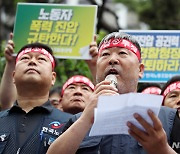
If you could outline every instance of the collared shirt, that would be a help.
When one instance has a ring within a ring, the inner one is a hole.
[[[39,106],[35,107],[27,113],[26,112],[22,110],[22,108],[18,106],[18,102],[16,102],[12,108],[4,111],[0,112],[0,124],[1,122],[0,129],[0,153],[9,153],[40,154],[45,154],[49,146],[62,132],[64,125],[69,119],[72,115],[67,113],[65,113],[51,106],[50,101],[48,101],[41,106]]]
[[[18,138],[18,142],[20,146],[20,148],[31,135],[32,131],[34,131],[38,128],[40,120],[41,121],[43,120],[41,119],[45,116],[44,115],[52,112],[53,108],[49,103],[49,102],[44,103],[42,106],[39,106],[35,107],[27,113],[19,106],[18,107],[18,102],[16,101],[13,107],[10,109],[9,114],[13,114],[16,116],[17,114],[17,132],[19,137]]]

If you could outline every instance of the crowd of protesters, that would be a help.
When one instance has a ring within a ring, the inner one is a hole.
[[[141,48],[137,40],[125,33],[119,32],[113,32],[104,37],[98,47],[95,37],[93,42],[90,43],[89,50],[92,60],[86,61],[89,67],[93,77],[93,82],[87,77],[80,74],[74,74],[62,85],[54,86],[56,79],[56,73],[54,69],[56,64],[52,49],[44,44],[38,43],[34,43],[26,45],[20,49],[16,57],[13,56],[14,50],[13,34],[10,34],[10,38],[4,51],[6,63],[0,87],[0,101],[1,105],[0,120],[0,151],[3,153],[48,153],[52,154],[59,153],[108,153],[151,153],[168,154],[180,152],[179,147],[171,148],[173,143],[180,141],[180,134],[178,130],[180,123],[179,119],[180,107],[180,76],[173,76],[166,84],[150,83],[140,84],[139,79],[143,77],[144,69],[144,65],[141,61]],[[99,95],[119,95],[131,92],[139,92],[147,94],[163,95],[163,100],[158,117],[149,109],[148,114],[154,124],[151,125],[137,113],[134,117],[144,128],[146,132],[139,129],[128,121],[129,135],[116,135],[89,137],[88,134],[93,123],[94,115],[94,109],[97,105]],[[105,80],[106,76],[111,74],[115,75],[117,79],[117,86],[113,87],[110,81]]]

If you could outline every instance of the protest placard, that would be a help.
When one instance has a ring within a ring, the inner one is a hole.
[[[149,30],[145,31],[141,30],[125,30],[128,34],[133,35],[138,41],[141,47],[142,58],[142,62],[145,66],[145,70],[144,75],[140,82],[167,82],[172,76],[179,75],[180,73],[180,30]]]
[[[27,3],[18,3],[17,7],[16,18],[14,28],[14,38],[13,38],[15,45],[15,51],[17,52],[20,48],[26,44],[37,42],[43,43],[50,46],[53,50],[54,54],[57,58],[63,58],[84,59],[90,59],[88,47],[90,43],[93,39],[93,35],[95,34],[95,27],[97,10],[97,6],[93,5],[73,5],[75,6],[57,4]]]

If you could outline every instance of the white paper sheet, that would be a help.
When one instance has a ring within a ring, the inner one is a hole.
[[[144,119],[151,124],[152,124],[152,120],[150,118],[147,113],[147,110],[150,109],[157,115],[159,114],[160,107],[162,103],[163,97],[164,96],[157,95],[138,93],[129,93],[127,94],[118,95],[112,96],[100,96],[98,100],[97,108],[95,109],[94,122],[89,135],[92,136],[106,135],[119,134],[128,134],[128,128],[126,124],[128,120],[129,121],[136,125],[136,126],[142,130],[144,130],[144,129],[136,120],[133,116],[134,113],[137,113],[141,115]]]

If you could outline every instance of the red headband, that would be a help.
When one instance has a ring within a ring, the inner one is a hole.
[[[83,83],[90,87],[94,92],[94,86],[92,82],[86,77],[78,75],[72,77],[66,81],[62,88],[61,95],[62,96],[64,92],[64,91],[70,84],[75,83]]]
[[[133,52],[137,57],[139,61],[141,61],[141,57],[140,52],[136,46],[132,43],[129,41],[125,39],[119,38],[111,38],[110,40],[106,41],[103,42],[99,49],[99,53],[103,52],[101,51],[108,48],[117,47],[125,48]]]
[[[163,95],[164,97],[170,92],[177,89],[180,89],[180,81],[176,81],[178,82],[175,82],[171,84],[164,90]]]
[[[35,48],[26,48],[20,52],[16,58],[16,63],[20,58],[21,56],[30,52],[38,52],[46,56],[50,59],[52,66],[53,70],[55,66],[55,62],[53,57],[48,51],[43,48],[37,48],[39,47]]]
[[[160,95],[161,91],[161,89],[157,87],[149,87],[145,89],[141,92],[143,93],[148,94],[155,94]]]

